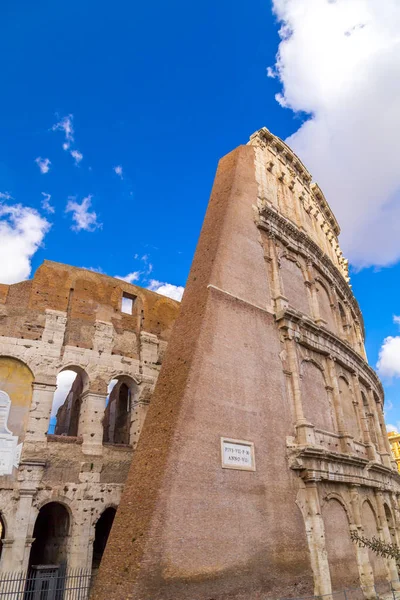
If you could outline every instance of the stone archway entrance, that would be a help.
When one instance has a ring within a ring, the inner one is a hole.
[[[93,545],[93,550],[92,569],[95,570],[99,568],[101,561],[107,542],[109,536],[116,512],[116,508],[109,507],[102,513],[95,526],[95,537]]]
[[[61,504],[57,502],[50,502],[41,508],[37,517],[34,529],[33,536],[35,540],[32,545],[29,562],[29,567],[40,565],[65,565],[67,561],[68,538],[70,523],[70,518],[67,509]]]

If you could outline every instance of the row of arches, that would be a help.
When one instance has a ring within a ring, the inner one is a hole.
[[[48,434],[77,437],[80,433],[80,427],[81,411],[83,398],[89,387],[89,377],[81,367],[68,367],[60,372],[57,377],[57,387],[54,395],[49,425]],[[130,377],[126,375],[114,377],[108,384],[104,415],[100,415],[103,426],[103,443],[120,444],[127,445],[131,444],[131,418],[133,402],[138,390],[136,382]]]
[[[359,353],[364,354],[361,328],[357,318],[351,308],[347,306],[345,300],[339,296],[337,292],[333,292],[330,285],[318,274],[314,272],[310,273],[302,258],[289,252],[282,252],[278,260],[280,279],[281,293],[287,300],[290,306],[304,314],[309,316],[322,323],[331,331],[349,342]]]
[[[360,567],[357,556],[356,544],[351,540],[349,515],[344,506],[337,498],[332,498],[322,506],[322,513],[325,531],[325,542],[330,571],[332,590],[337,591],[344,588],[351,588],[360,586]],[[365,500],[362,505],[361,518],[364,536],[368,538],[379,537],[376,514],[369,501]],[[377,581],[387,578],[387,566],[381,557],[368,550],[368,555],[371,571],[368,575]],[[385,511],[389,520],[393,522],[390,510],[385,503]]]
[[[35,522],[33,533],[33,539],[29,559],[29,568],[40,565],[65,565],[68,561],[68,545],[71,532],[71,516],[68,508],[63,503],[51,501],[47,503],[40,509]],[[92,560],[92,570],[99,568],[116,512],[116,507],[110,506],[105,509],[97,520],[94,527],[94,534]],[[4,539],[6,532],[6,528],[4,520],[0,513],[0,540]],[[1,561],[2,546],[0,541],[0,559]]]
[[[370,393],[360,385],[360,393],[362,404],[358,400],[352,379],[343,372],[335,372],[336,382],[331,381],[331,376],[320,362],[310,359],[301,361],[300,373],[302,405],[305,419],[319,429],[330,432],[338,432],[344,426],[346,431],[356,440],[367,442],[366,433],[370,435],[370,440],[378,450],[379,442],[379,436],[384,437],[387,433],[384,431],[371,403],[379,410],[379,398],[375,392]],[[334,395],[334,388],[335,384],[337,388],[339,407],[335,408]]]

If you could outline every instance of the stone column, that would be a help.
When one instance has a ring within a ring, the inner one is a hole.
[[[356,548],[357,559],[359,570],[361,586],[365,588],[365,594],[366,598],[376,598],[376,593],[374,587],[374,580],[372,567],[369,560],[368,549],[364,547],[359,547],[357,543]],[[351,486],[350,491],[352,513],[354,521],[354,525],[350,525],[350,530],[354,529],[358,533],[362,536],[363,532],[360,505],[360,500],[358,490],[358,486]]]
[[[68,545],[68,556],[67,560],[69,569],[90,569],[92,561],[92,549],[93,543],[91,527],[91,502],[83,500],[80,504],[79,509],[74,510],[74,517]]]
[[[324,524],[319,500],[318,487],[316,481],[307,482],[305,489],[306,497],[307,516],[305,518],[306,530],[309,546],[314,577],[314,595],[321,596],[331,593],[331,582],[328,558],[326,548]]]
[[[376,462],[377,461],[376,450],[374,445],[372,441],[369,429],[369,421],[368,414],[365,414],[365,410],[363,401],[359,381],[357,373],[353,374],[353,379],[355,395],[357,399],[359,407],[359,412],[363,414],[361,418],[362,424],[363,438],[364,442],[367,446],[367,451],[369,460]]]
[[[82,449],[83,453],[87,454],[98,455],[102,454],[103,448],[103,425],[102,421],[104,416],[107,394],[103,394],[92,392],[88,390],[82,393],[82,401],[79,424],[78,434],[83,438]]]
[[[311,444],[315,444],[315,439],[314,426],[306,420],[304,415],[301,397],[300,374],[299,375],[298,361],[294,337],[288,337],[286,341],[286,345],[289,369],[291,373],[291,383],[294,407],[295,417],[296,421],[295,425],[297,436],[297,443],[302,445]]]
[[[57,388],[55,376],[52,380],[45,382],[40,382],[36,381],[32,383],[33,389],[32,398],[25,437],[25,444],[35,444],[35,448],[38,449],[38,443],[42,448],[47,442],[46,435],[48,431],[55,389]]]
[[[346,430],[343,413],[341,405],[340,395],[334,358],[330,355],[327,360],[328,371],[332,389],[335,413],[336,413],[336,418],[338,425],[338,432],[340,436],[341,450],[346,453],[351,453],[353,450],[353,443],[352,436],[350,436]]]
[[[392,467],[391,462],[391,457],[390,446],[387,438],[387,447],[386,445],[381,424],[378,406],[374,396],[372,388],[368,388],[368,398],[371,410],[374,416],[375,425],[377,438],[378,442],[379,451],[381,455],[382,459],[384,465],[390,468]]]
[[[278,313],[286,308],[288,304],[287,298],[283,294],[283,286],[280,273],[279,261],[277,251],[275,234],[272,232],[268,233],[269,241],[270,257],[272,269],[271,294],[272,298],[275,303],[275,311]]]
[[[2,538],[2,548],[0,564],[0,572],[6,572],[15,571],[15,566],[13,563],[13,548],[14,538]]]
[[[32,524],[32,501],[36,490],[32,489],[21,489],[19,493],[14,523],[14,540],[11,549],[11,556],[8,556],[12,565],[11,570],[25,571],[28,567],[30,550],[33,541],[29,534],[29,529]],[[2,570],[5,568],[2,564]]]
[[[382,492],[375,490],[375,495],[378,509],[379,517],[381,524],[381,534],[384,542],[388,543],[392,543],[392,541],[386,516],[384,508],[383,496]],[[385,562],[387,567],[389,576],[393,586],[395,589],[400,590],[399,577],[395,560],[391,558],[387,558]]]

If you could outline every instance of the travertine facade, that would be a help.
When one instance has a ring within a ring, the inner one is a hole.
[[[351,543],[350,530],[356,529],[364,535],[399,541],[400,479],[391,455],[383,417],[383,391],[380,381],[365,360],[363,319],[349,284],[347,266],[338,244],[339,227],[319,187],[311,182],[310,174],[288,146],[264,128],[252,135],[248,145],[239,147],[221,160],[187,286],[101,566],[93,596],[97,600],[248,599],[330,594],[332,590],[362,586],[367,597],[375,596],[373,583],[398,579],[395,562],[378,558]],[[221,441],[226,438],[254,443],[255,470],[224,469],[221,463]]]
[[[388,437],[391,449],[392,455],[392,457],[396,463],[399,471],[400,473],[400,435],[398,432],[390,431],[388,433]]]
[[[0,561],[0,571],[23,570],[30,564],[67,562],[70,568],[98,566],[108,530],[118,504],[133,450],[137,442],[170,333],[180,303],[119,280],[86,270],[46,261],[31,280],[12,285],[0,285],[0,468],[8,473],[0,476],[0,505],[2,549]],[[56,435],[47,433],[58,374],[66,369],[77,373],[71,392],[58,412]],[[9,467],[7,452],[2,444],[10,443],[10,432],[22,446],[22,454],[13,458],[20,467]],[[131,315],[121,312],[123,295],[131,306]],[[111,381],[115,383],[107,406],[108,387]]]

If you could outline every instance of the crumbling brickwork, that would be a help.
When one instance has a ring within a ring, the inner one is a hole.
[[[0,388],[11,400],[7,427],[23,446],[18,468],[0,476],[0,517],[4,527],[0,565],[2,571],[25,569],[34,560],[66,560],[71,568],[91,566],[97,523],[107,508],[117,508],[130,462],[141,430],[171,331],[179,308],[179,303],[150,291],[104,275],[66,265],[45,261],[31,280],[12,285],[0,285]],[[58,374],[66,370],[77,374],[65,401],[58,409],[54,433],[48,433]],[[95,567],[99,564],[99,551],[104,549],[104,532],[100,531],[96,544]],[[121,311],[123,295],[133,299],[131,315]],[[103,519],[109,528],[112,521],[109,516]],[[49,523],[47,534],[42,523]],[[116,415],[110,421],[112,409]],[[114,387],[109,395],[111,381]]]

